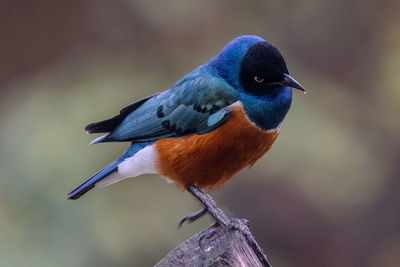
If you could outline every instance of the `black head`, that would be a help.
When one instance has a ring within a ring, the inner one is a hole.
[[[245,91],[257,95],[273,94],[276,90],[278,88],[285,86],[290,86],[304,91],[304,88],[290,76],[283,57],[277,48],[270,43],[266,42],[259,42],[250,47],[246,54],[242,59],[240,73],[240,81]]]

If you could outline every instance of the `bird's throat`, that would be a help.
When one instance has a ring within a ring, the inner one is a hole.
[[[239,94],[239,99],[242,104],[246,114],[250,121],[263,130],[267,130],[274,129],[280,125],[285,117],[287,113],[290,108],[291,102],[291,95],[292,89],[288,87],[284,87],[279,93],[272,95],[254,95],[243,92]]]

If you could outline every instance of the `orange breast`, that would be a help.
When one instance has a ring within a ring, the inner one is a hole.
[[[156,142],[155,146],[158,156],[156,160],[156,167],[161,175],[163,175],[174,181],[181,187],[186,188],[191,185],[195,185],[202,188],[216,189],[221,186],[238,171],[247,166],[251,166],[265,153],[269,150],[279,133],[279,129],[275,129],[267,131],[263,131],[250,122],[245,113],[241,105],[238,104],[233,107],[232,114],[229,120],[217,129],[208,133],[201,135],[194,134],[182,137],[161,139]]]

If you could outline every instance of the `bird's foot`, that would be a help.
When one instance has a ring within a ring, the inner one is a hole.
[[[190,223],[195,221],[206,214],[207,212],[213,217],[214,217],[219,224],[224,227],[230,225],[230,219],[224,214],[222,210],[216,207],[216,204],[214,200],[207,194],[206,194],[199,189],[195,186],[191,186],[187,188],[187,189],[190,193],[196,197],[205,207],[205,208],[199,211],[193,213],[186,216],[180,221],[179,226],[181,226],[185,221],[190,222]]]

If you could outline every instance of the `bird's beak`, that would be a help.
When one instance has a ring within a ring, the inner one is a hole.
[[[305,93],[306,91],[302,85],[289,75],[288,74],[284,74],[284,78],[283,81],[279,82],[278,83],[283,86],[289,86],[293,88],[295,88],[301,90]]]

